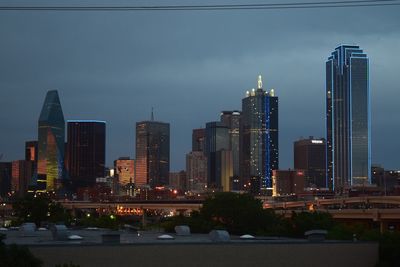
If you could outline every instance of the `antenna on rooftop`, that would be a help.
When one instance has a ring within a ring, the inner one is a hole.
[[[154,117],[153,106],[151,109],[151,121],[154,121]]]
[[[262,77],[260,74],[258,77],[258,89],[262,89],[263,85],[262,81]]]

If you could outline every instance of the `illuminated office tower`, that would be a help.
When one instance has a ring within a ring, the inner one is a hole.
[[[52,90],[47,92],[47,93],[40,115],[38,123],[38,155],[37,178],[37,183],[36,188],[40,191],[44,190],[49,191],[54,191],[60,187],[64,176],[64,169],[65,123],[63,114],[57,90]]]
[[[34,165],[33,161],[19,160],[17,160],[12,162],[12,172],[11,189],[20,196],[23,196],[28,190],[28,186],[34,170]]]
[[[188,190],[196,192],[204,192],[207,187],[207,159],[202,151],[193,151],[186,155],[186,163],[187,183]]]
[[[67,146],[67,167],[68,175],[72,182],[75,188],[82,187],[90,187],[95,185],[96,178],[105,177],[105,157],[106,135],[106,121],[88,120],[69,120],[67,124],[68,141]]]
[[[170,127],[169,123],[160,122],[153,120],[149,121],[136,122],[136,178],[135,185],[140,187],[141,186],[149,185],[153,188],[157,186],[161,186],[168,185],[170,161]]]
[[[261,74],[258,78],[258,84],[257,88],[246,92],[246,96],[242,101],[242,111],[240,125],[240,168],[242,189],[251,191],[253,193],[258,194],[268,189],[271,190],[272,186],[272,170],[279,169],[278,125],[278,97],[276,97],[273,88],[268,92],[263,89]]]
[[[36,141],[28,141],[26,142],[25,143],[25,161],[28,161],[32,162],[33,170],[31,174],[31,177],[29,177],[28,186],[31,186],[36,183],[37,174],[37,170],[38,150],[38,142]]]
[[[26,161],[30,161],[37,162],[37,157],[38,153],[37,150],[38,142],[36,141],[28,141],[26,142],[25,143],[25,159]]]
[[[124,186],[129,185],[127,184],[135,183],[135,160],[128,157],[121,157],[114,161],[115,176],[119,179],[118,180],[119,185]]]
[[[220,116],[221,120],[221,122],[228,126],[229,132],[229,148],[232,152],[233,175],[234,177],[238,177],[240,176],[239,167],[239,137],[240,119],[240,115],[241,115],[240,111],[222,111]]]
[[[352,186],[369,184],[371,180],[370,117],[369,69],[369,60],[367,56],[359,46],[353,46],[343,45],[336,48],[326,62],[326,97],[327,171],[327,183],[329,188],[333,189],[336,193],[341,194]]]

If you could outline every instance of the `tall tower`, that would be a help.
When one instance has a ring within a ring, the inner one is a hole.
[[[246,92],[246,96],[242,101],[242,112],[240,124],[240,170],[243,188],[257,194],[262,190],[272,189],[272,170],[279,169],[278,123],[278,97],[276,97],[273,89],[268,92],[263,89],[263,84],[261,74],[258,78],[258,84],[257,88]]]
[[[369,60],[367,56],[359,46],[342,45],[336,48],[326,62],[326,132],[327,136],[326,140],[327,148],[327,183],[329,187],[340,194],[351,186],[360,185],[365,185],[371,181],[370,109],[369,76]]]
[[[193,129],[192,134],[192,151],[204,151],[205,143],[205,128],[200,128],[198,129]]]
[[[97,177],[104,177],[105,173],[105,158],[106,128],[106,121],[88,120],[69,120],[67,125],[68,139],[67,149],[68,151],[67,165],[68,175],[75,187],[83,187],[94,186]]]
[[[57,90],[52,90],[47,92],[47,93],[40,115],[38,123],[38,147],[37,190],[42,191],[40,190],[52,191],[58,188],[64,176],[64,164],[65,130],[65,123],[63,114]]]
[[[153,120],[149,121],[136,122],[136,176],[135,185],[138,186],[150,185],[152,187],[168,185],[170,162],[170,127],[169,123],[160,122]]]
[[[207,179],[208,187],[213,189],[220,190],[222,186],[221,181],[221,164],[220,153],[217,151],[225,150],[229,150],[229,130],[228,126],[221,122],[215,121],[217,122],[210,122],[206,123],[205,134],[205,154],[207,158]]]
[[[240,115],[241,115],[240,111],[222,111],[220,116],[221,120],[221,122],[228,126],[229,130],[229,148],[232,152],[233,164],[233,175],[234,177],[238,177],[240,176],[239,167],[239,137],[240,119]]]

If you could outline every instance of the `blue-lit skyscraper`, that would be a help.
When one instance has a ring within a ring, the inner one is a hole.
[[[274,93],[272,88],[269,93],[263,89],[261,76],[258,77],[258,88],[246,92],[246,96],[242,101],[242,113],[240,121],[240,165],[241,181],[243,189],[248,190],[257,194],[269,188],[272,188],[272,182],[271,178],[273,170],[279,169],[278,123],[278,98]]]
[[[52,90],[47,92],[46,98],[41,111],[38,123],[38,155],[37,180],[36,189],[39,191],[43,190],[50,191],[56,190],[61,184],[62,180],[64,177],[64,158],[65,136],[65,123],[63,114],[57,90]]]
[[[367,56],[359,46],[342,45],[336,48],[326,63],[326,95],[327,161],[327,185],[338,193],[342,193],[352,186],[363,185],[370,183],[371,176],[370,121],[369,65],[369,60]]]

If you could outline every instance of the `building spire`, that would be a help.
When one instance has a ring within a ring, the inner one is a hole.
[[[258,77],[258,87],[256,88],[261,89],[262,89],[263,86],[262,81],[262,77],[260,74]]]
[[[151,109],[151,121],[154,121],[154,117],[153,106]]]

